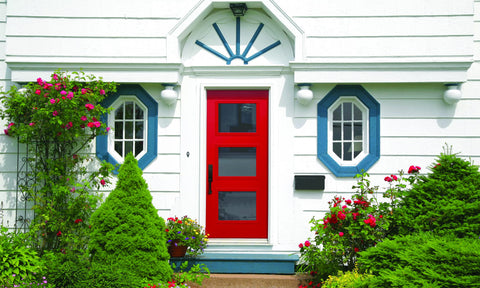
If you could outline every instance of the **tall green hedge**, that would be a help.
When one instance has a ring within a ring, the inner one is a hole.
[[[96,278],[95,287],[141,287],[142,281],[149,281],[153,283],[170,280],[173,272],[168,262],[169,256],[166,245],[164,220],[158,216],[157,211],[152,203],[152,198],[137,162],[131,153],[126,156],[124,163],[120,168],[116,187],[109,195],[101,206],[91,217],[92,230],[89,245],[89,250],[91,254],[92,274]]]
[[[398,217],[399,229],[400,234],[403,235],[425,231],[430,231],[440,235],[452,233],[458,237],[471,237],[478,238],[480,234],[480,173],[477,166],[466,160],[460,158],[456,155],[447,152],[441,154],[431,168],[432,172],[418,181],[413,187],[406,192],[401,203],[401,207],[396,212]]]
[[[361,270],[369,272],[376,276],[366,278],[359,287],[442,287],[446,288],[463,287],[480,287],[480,239],[476,238],[458,238],[452,235],[442,236],[427,232],[399,237],[393,240],[386,240],[373,247],[361,252],[357,262]]]

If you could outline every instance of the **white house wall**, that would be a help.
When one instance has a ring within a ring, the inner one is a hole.
[[[159,101],[158,158],[143,170],[155,205],[163,217],[188,214],[204,221],[205,174],[203,149],[205,144],[202,91],[207,87],[226,85],[239,88],[247,85],[272,87],[274,98],[270,100],[270,221],[269,238],[271,249],[277,251],[295,251],[297,244],[310,235],[308,222],[312,216],[321,216],[328,208],[328,201],[335,195],[350,195],[353,178],[337,178],[317,158],[317,104],[337,83],[359,83],[381,104],[381,158],[369,171],[375,184],[385,188],[384,177],[414,164],[422,167],[424,173],[446,143],[453,146],[454,151],[479,163],[480,157],[480,0],[410,0],[400,1],[366,0],[331,1],[315,0],[266,0],[269,4],[274,3],[304,32],[302,64],[296,58],[291,65],[332,64],[318,77],[319,70],[306,70],[298,76],[287,67],[277,76],[270,75],[230,77],[223,75],[196,75],[195,67],[179,67],[189,72],[177,78],[158,72],[170,64],[167,38],[193,6],[198,4],[198,0],[162,1],[90,0],[86,1],[17,0],[0,2],[0,84],[4,87],[11,85],[10,68],[16,81],[34,81],[37,75],[45,78],[54,68],[67,67],[71,70],[87,67],[87,71],[114,81],[140,83],[154,97],[158,96],[167,80],[178,79],[179,98],[171,107]],[[442,98],[450,70],[409,70],[405,73],[416,76],[401,78],[390,70],[356,69],[345,71],[341,68],[352,64],[425,63],[438,66],[453,64],[460,72],[451,78],[467,80],[461,86],[462,98],[456,106],[446,104]],[[16,142],[4,135],[0,135],[0,201],[4,202],[5,219],[13,222],[16,175]],[[326,176],[325,191],[293,191],[294,175],[317,174]],[[315,99],[307,107],[294,100],[296,77],[307,77],[311,80]],[[474,62],[466,74],[463,65],[469,65]]]

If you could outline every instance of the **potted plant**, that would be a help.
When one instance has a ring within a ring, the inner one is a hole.
[[[208,236],[205,232],[204,227],[200,225],[197,221],[192,219],[187,216],[183,216],[182,218],[174,217],[167,218],[166,228],[167,236],[167,246],[169,246],[169,252],[172,257],[182,257],[186,255],[194,257],[202,254],[207,246]]]

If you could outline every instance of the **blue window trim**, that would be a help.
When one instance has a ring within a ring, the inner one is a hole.
[[[367,171],[380,157],[380,105],[361,85],[336,85],[317,105],[317,115],[318,119],[317,126],[317,156],[334,175],[338,177],[352,177],[362,172],[362,170]],[[367,156],[355,166],[343,166],[338,164],[328,153],[328,127],[328,110],[341,96],[356,96],[358,100],[362,102],[369,110],[369,151]]]
[[[138,164],[141,169],[143,169],[151,163],[157,156],[157,142],[158,120],[158,104],[140,85],[134,84],[125,84],[119,86],[116,93],[107,98],[102,102],[102,106],[109,107],[122,95],[135,95],[139,101],[140,101],[148,108],[147,147],[147,152],[138,160]],[[101,160],[105,160],[114,165],[118,164],[114,157],[108,152],[108,136],[106,135],[96,136],[96,155]],[[108,123],[108,119],[109,115],[103,115],[101,120],[105,123]],[[114,173],[119,173],[116,169]]]

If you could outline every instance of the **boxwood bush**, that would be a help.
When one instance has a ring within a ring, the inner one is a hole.
[[[471,237],[478,238],[480,234],[480,173],[477,166],[466,160],[460,158],[448,151],[441,154],[435,163],[431,166],[432,173],[420,178],[418,182],[410,189],[406,191],[400,204],[400,208],[396,210],[394,216],[399,227],[399,235],[405,235],[423,231],[431,231],[440,235],[453,233],[458,237]]]
[[[109,195],[99,209],[95,211],[91,218],[91,237],[88,248],[91,255],[91,273],[95,278],[94,287],[139,287],[145,280],[154,283],[165,282],[171,279],[173,272],[168,262],[169,256],[166,246],[165,231],[165,224],[152,203],[152,198],[137,162],[132,153],[125,157],[124,163],[120,168],[116,187]]]
[[[372,247],[365,251],[361,252],[357,262],[361,271],[368,271],[376,276],[367,278],[356,287],[443,287],[447,288],[458,287],[480,287],[480,240],[476,238],[458,238],[453,235],[440,236],[430,232],[421,232],[421,233],[399,237],[379,243],[376,247]]]

